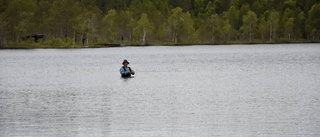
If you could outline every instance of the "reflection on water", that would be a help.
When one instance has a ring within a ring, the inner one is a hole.
[[[244,136],[311,136],[309,137],[320,136],[320,83],[320,47],[315,44],[304,44],[300,45],[273,45],[197,46],[175,47],[135,47],[96,49],[81,49],[59,50],[52,49],[24,50],[0,50],[0,137],[105,137],[181,137]],[[131,67],[135,69],[136,73],[135,77],[127,79],[120,78],[119,70],[123,59],[129,59]]]

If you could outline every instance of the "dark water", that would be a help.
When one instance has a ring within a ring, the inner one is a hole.
[[[315,137],[320,136],[320,46],[316,44],[296,44],[294,45],[250,45],[218,46],[154,47],[135,47],[92,49],[69,49],[65,50],[49,49],[25,50],[0,50],[0,137],[193,137],[234,136],[255,137],[259,136],[268,137]],[[120,78],[119,70],[123,59],[128,59],[130,65],[136,72],[136,77],[128,79]]]

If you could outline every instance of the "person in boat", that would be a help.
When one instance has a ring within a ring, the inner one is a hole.
[[[127,78],[125,77],[132,77],[130,76],[135,74],[135,73],[129,66],[128,68],[129,62],[125,59],[122,64],[124,65],[120,68],[120,71],[121,77]]]

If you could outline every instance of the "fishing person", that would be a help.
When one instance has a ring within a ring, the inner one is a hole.
[[[125,78],[132,77],[130,76],[135,74],[135,73],[129,66],[128,68],[129,62],[125,59],[122,64],[124,65],[120,68],[120,71],[121,77]]]
[[[121,43],[123,46],[124,42],[124,36],[122,34],[121,39]]]

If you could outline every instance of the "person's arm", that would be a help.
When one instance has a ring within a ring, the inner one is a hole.
[[[120,74],[124,74],[123,75],[127,74],[126,70],[122,67],[120,69]]]
[[[134,74],[133,75],[135,74],[134,69],[133,71],[130,67],[130,74]]]

